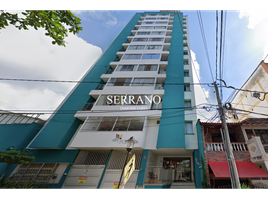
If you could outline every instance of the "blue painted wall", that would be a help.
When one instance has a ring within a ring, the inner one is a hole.
[[[174,13],[174,21],[172,31],[172,36],[169,54],[168,59],[168,63],[166,73],[165,88],[163,100],[162,111],[162,115],[160,121],[158,137],[157,144],[157,148],[185,148],[185,123],[184,110],[175,108],[184,108],[184,76],[183,53],[183,28],[182,30],[183,14],[181,13]]]
[[[75,132],[81,122],[77,119],[73,118],[77,110],[81,110],[83,106],[88,101],[89,97],[88,93],[96,87],[97,83],[81,83],[71,94],[69,97],[59,109],[59,110],[41,131],[31,144],[29,147],[32,148],[65,148]],[[103,55],[98,61],[92,68],[90,72],[86,75],[83,81],[97,82],[101,82],[100,76],[106,71],[105,66],[109,67],[109,63],[115,59],[117,51],[122,48],[122,44],[127,40],[127,36],[129,36],[140,18],[142,14],[141,13],[135,15],[117,37]]]
[[[142,186],[144,181],[146,167],[148,158],[149,150],[143,150],[143,153],[140,166],[140,170],[138,176],[136,184],[136,186]]]
[[[0,127],[0,151],[6,151],[9,147],[13,146],[15,148],[13,149],[22,150],[26,148],[26,147],[29,143],[43,126],[43,125],[37,123],[34,123],[30,124],[1,124]],[[5,163],[0,163],[0,176],[3,173],[7,164]],[[8,177],[10,173],[14,170],[17,165],[12,165],[12,166],[7,172],[5,176],[6,177]]]

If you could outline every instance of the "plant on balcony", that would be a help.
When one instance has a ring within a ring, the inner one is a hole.
[[[241,189],[250,189],[250,186],[247,185],[243,183],[241,186]]]

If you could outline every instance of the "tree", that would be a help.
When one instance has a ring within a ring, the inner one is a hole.
[[[11,24],[20,30],[22,29],[27,30],[29,26],[34,27],[36,30],[43,27],[46,31],[45,35],[49,36],[53,39],[52,44],[56,44],[60,46],[65,46],[65,40],[64,42],[65,37],[68,37],[68,32],[75,34],[82,30],[82,27],[80,27],[81,22],[80,18],[76,17],[71,11],[67,10],[55,10],[51,11],[44,10],[46,11],[38,10],[27,10],[22,13],[22,18],[17,14],[12,14],[9,12],[4,11],[0,11],[0,29],[4,29]]]
[[[6,173],[13,163],[14,164],[29,164],[33,162],[35,158],[36,157],[30,156],[28,155],[28,151],[12,150],[6,152],[5,151],[1,152],[0,153],[0,162],[7,163],[7,166],[6,166],[4,171],[0,178],[0,182],[2,181]]]

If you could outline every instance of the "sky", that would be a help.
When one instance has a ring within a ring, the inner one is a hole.
[[[83,30],[77,35],[70,34],[66,39],[68,43],[66,47],[61,47],[51,44],[52,39],[44,35],[44,29],[35,30],[31,28],[27,31],[22,30],[18,30],[12,26],[0,30],[0,78],[44,79],[55,80],[79,80],[105,50],[124,27],[131,18],[137,12],[142,12],[145,10],[99,10],[95,11],[91,10],[73,9],[72,12],[81,19]],[[226,16],[225,37],[223,63],[223,79],[228,86],[233,86],[239,89],[258,65],[265,57],[268,53],[268,31],[267,22],[268,16],[267,12],[253,11],[229,10],[223,12]],[[6,81],[0,80],[0,89],[1,93],[0,104],[0,109],[16,112],[39,112],[55,110],[62,101],[71,90],[75,84],[71,83],[52,83],[36,82]],[[195,70],[199,77],[201,83],[213,83],[209,66],[210,65],[215,80],[216,68],[215,69],[216,58],[216,10],[200,10],[204,29],[210,64],[208,62],[202,38],[197,12],[196,10],[181,10],[183,14],[188,16],[191,53],[195,69],[193,69],[194,79],[195,84],[199,82],[196,76]],[[217,104],[213,87],[204,86],[203,91],[199,86],[195,86],[196,98],[196,104],[207,103],[204,92],[208,98],[210,104],[215,105]],[[215,114],[215,109],[211,108],[211,110],[198,110],[198,118],[206,120]],[[228,98],[233,90],[224,88],[223,91],[223,103]],[[206,118],[201,116],[201,111]]]

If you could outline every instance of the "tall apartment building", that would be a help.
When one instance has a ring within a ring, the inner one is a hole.
[[[187,16],[178,11],[163,11],[159,12],[152,12],[136,13],[107,49],[65,99],[36,136],[27,147],[35,151],[50,150],[61,152],[75,150],[80,151],[73,163],[67,163],[66,169],[61,169],[59,184],[64,188],[113,188],[118,181],[127,155],[125,140],[133,136],[137,142],[131,152],[136,156],[135,170],[124,188],[155,188],[182,187],[182,182],[186,183],[186,187],[200,187],[200,172],[197,151],[198,147],[196,129],[196,116],[194,108],[195,102],[190,54],[190,48]],[[47,157],[46,162],[58,162],[54,160],[51,161]]]

